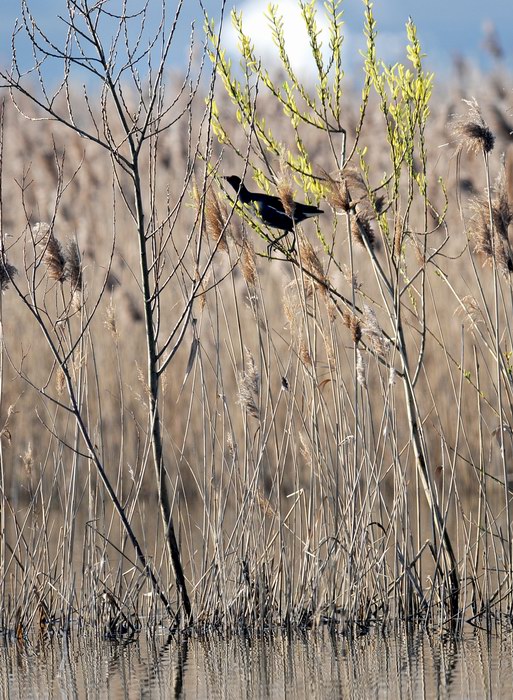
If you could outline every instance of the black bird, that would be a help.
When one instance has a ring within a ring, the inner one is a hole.
[[[250,192],[245,186],[239,177],[235,175],[224,177],[238,194],[238,197],[241,202],[250,206],[263,223],[270,227],[280,229],[286,232],[292,232],[294,229],[294,225],[300,223],[310,217],[320,215],[324,211],[314,206],[298,202],[294,202],[294,208],[292,213],[292,217],[287,214],[280,198],[262,193],[258,193]]]

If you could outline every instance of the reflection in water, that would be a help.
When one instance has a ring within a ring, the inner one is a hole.
[[[0,697],[19,698],[63,697],[70,698],[275,698],[292,697],[313,699],[331,697],[370,698],[473,698],[510,697],[513,673],[512,635],[500,639],[480,634],[460,640],[443,639],[420,632],[399,636],[385,636],[373,631],[367,635],[350,639],[337,635],[276,636],[265,639],[244,636],[192,638],[169,636],[155,637],[143,636],[123,644],[82,635],[50,639],[41,637],[34,645],[16,642],[3,645],[0,652]]]

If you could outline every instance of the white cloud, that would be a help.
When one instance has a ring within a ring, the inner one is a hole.
[[[407,45],[407,40],[406,31],[404,30],[399,32],[379,31],[376,42],[378,58],[384,61],[385,64],[393,64],[399,61],[406,64],[407,63],[405,46]]]
[[[277,5],[279,14],[283,17],[284,36],[287,53],[293,69],[301,80],[316,79],[317,72],[311,50],[307,32],[297,0],[274,0],[273,4]],[[266,13],[267,4],[259,0],[246,0],[237,6],[242,12],[243,30],[250,38],[254,46],[256,56],[262,59],[264,66],[269,69],[280,66],[279,51],[274,43],[272,33]],[[346,71],[361,67],[362,61],[359,51],[365,47],[365,39],[363,35],[363,12],[358,25],[353,28],[344,23],[342,27],[343,44],[342,51],[343,66]],[[378,55],[388,64],[400,60],[404,61],[404,49],[406,42],[405,31],[396,32],[379,32],[377,41]],[[322,2],[318,2],[317,23],[321,33],[319,39],[322,44],[323,57],[326,61],[329,54],[329,23]],[[239,56],[237,33],[231,24],[224,26],[223,43],[229,54],[235,59]]]
[[[313,77],[316,73],[315,63],[312,57],[308,36],[304,21],[301,15],[297,0],[275,0],[273,4],[278,5],[278,10],[284,21],[284,34],[286,50],[293,69],[303,79],[309,75]],[[278,49],[274,43],[272,33],[266,13],[266,4],[258,0],[248,0],[241,4],[239,8],[242,12],[244,32],[249,35],[255,48],[255,54],[262,59],[265,66],[280,64]],[[324,58],[327,54],[329,38],[328,29],[328,22],[321,4],[317,17],[317,23],[322,32],[320,37]],[[224,45],[233,56],[238,55],[238,38],[235,29],[230,25],[224,36]]]

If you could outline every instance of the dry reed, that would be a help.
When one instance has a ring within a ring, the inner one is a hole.
[[[455,193],[460,192],[474,252],[511,273],[508,230],[511,219],[511,175],[501,173],[489,193],[485,178],[462,151],[460,169],[447,186],[447,251],[427,264],[444,230],[427,231],[426,201],[410,200],[406,186],[377,221],[382,206],[356,167],[335,170],[323,135],[305,135],[304,144],[332,174],[324,179],[329,205],[350,215],[321,220],[319,242],[307,224],[288,260],[258,262],[263,245],[252,230],[228,234],[227,213],[214,188],[197,185],[195,207],[179,207],[191,185],[180,178],[155,191],[147,250],[157,252],[147,298],[141,293],[130,190],[121,175],[118,185],[129,206],[120,206],[107,157],[88,143],[78,191],[64,190],[54,219],[57,232],[66,213],[78,237],[63,249],[51,226],[27,221],[27,212],[42,210],[55,194],[43,145],[52,141],[72,154],[63,169],[69,180],[82,160],[83,142],[44,122],[22,129],[15,109],[8,107],[4,196],[17,205],[7,211],[9,229],[30,232],[7,252],[22,273],[24,298],[11,293],[2,297],[5,355],[2,406],[15,406],[3,437],[2,512],[6,522],[2,542],[3,628],[23,639],[40,610],[45,631],[75,619],[99,627],[112,638],[134,635],[142,618],[156,625],[168,617],[127,543],[79,433],[69,420],[68,382],[77,388],[74,399],[91,429],[91,448],[102,455],[117,492],[166,591],[177,591],[163,524],[156,516],[154,480],[151,475],[152,388],[143,364],[145,303],[160,307],[154,319],[159,359],[173,352],[173,362],[165,367],[166,391],[162,388],[163,471],[171,478],[172,504],[199,629],[269,629],[276,625],[364,630],[392,619],[419,620],[435,627],[452,626],[449,568],[418,478],[409,412],[419,411],[415,428],[436,482],[443,527],[454,539],[460,586],[456,619],[487,626],[506,619],[513,597],[507,514],[511,509],[510,485],[501,467],[509,448],[511,351],[509,276],[498,279],[497,322],[490,310],[494,268],[474,272],[461,253],[467,243]],[[431,148],[445,143],[452,127],[466,150],[491,157],[495,141],[475,101],[469,102],[469,115],[451,127],[446,123],[451,101],[439,95],[424,137]],[[200,130],[202,112],[194,107],[191,121],[162,134],[162,149],[173,153],[174,174],[195,170],[200,184],[202,163],[192,164],[178,148]],[[372,186],[378,188],[389,157],[378,123],[379,109],[370,104],[361,142],[368,148]],[[40,284],[40,276],[70,285],[73,310],[83,309],[83,329],[65,313],[69,302],[58,285]],[[446,160],[429,175],[428,192],[442,212],[445,199],[436,182],[448,170]],[[231,253],[221,264],[203,270],[205,232],[212,247]],[[37,191],[15,187],[30,148]],[[48,323],[45,337],[34,328],[28,291],[44,294],[37,310]],[[286,211],[294,197],[288,169],[276,185]],[[0,287],[5,290],[17,270],[5,260],[0,269]],[[232,119],[235,146],[243,154],[247,142]],[[194,355],[177,343],[194,329]],[[237,154],[225,152],[222,168],[240,167]],[[454,321],[458,309],[471,324],[469,332]],[[358,124],[359,113],[347,110],[348,129]],[[287,141],[287,125],[276,123],[279,140]],[[141,176],[150,182],[157,171],[146,164]],[[349,268],[348,235],[357,246]],[[464,180],[479,194],[469,201]],[[56,347],[64,361],[58,366],[50,349]],[[391,296],[383,278],[396,283]],[[266,97],[258,108],[272,109]],[[106,232],[115,231],[115,246]]]

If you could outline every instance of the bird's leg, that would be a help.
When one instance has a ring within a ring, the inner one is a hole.
[[[293,237],[292,242],[292,244],[288,250],[288,253],[292,253],[295,249],[295,236],[294,232],[286,231],[284,231],[284,233],[274,239],[271,247],[273,247],[281,241],[288,236],[289,233],[292,233]]]
[[[290,232],[292,236],[292,243],[290,246],[288,250],[288,254],[290,255],[295,252],[296,248],[297,234],[296,227],[296,223],[297,222],[293,221],[293,228]]]
[[[277,246],[277,243],[285,236],[287,232],[285,232],[285,233],[277,238],[273,239],[269,237],[267,238],[268,242],[266,249],[268,258],[271,258],[272,252]]]
[[[288,251],[289,254],[291,254],[295,252],[296,248],[296,234],[295,229],[292,233],[292,243]]]

